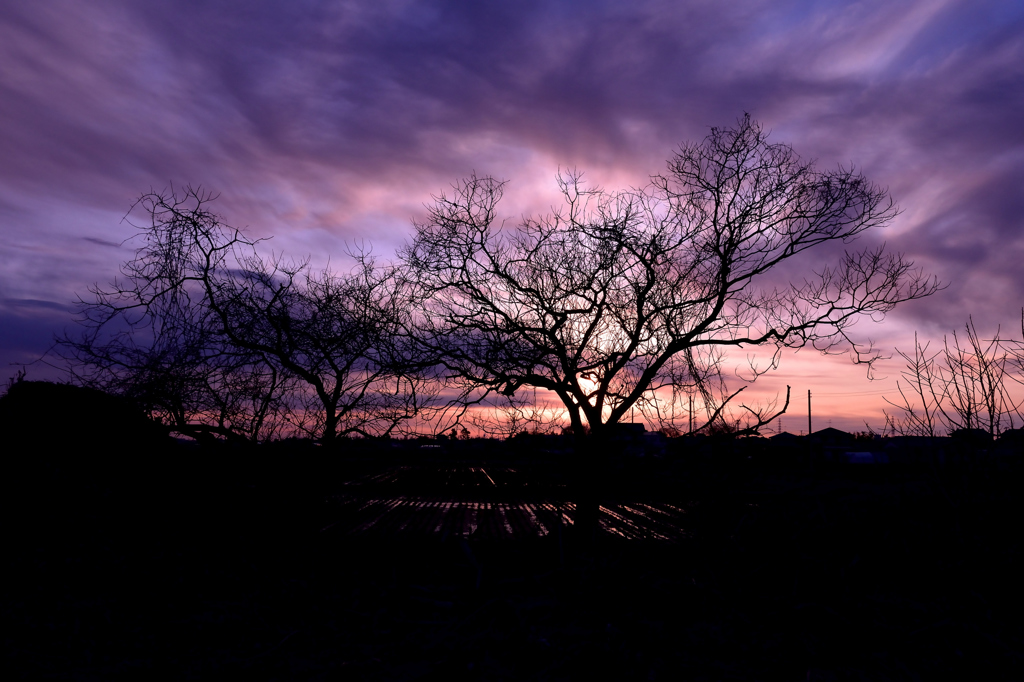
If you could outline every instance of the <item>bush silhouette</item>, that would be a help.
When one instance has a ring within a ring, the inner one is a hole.
[[[19,440],[26,444],[45,445],[80,445],[103,442],[114,445],[130,445],[161,438],[165,435],[164,429],[145,415],[142,410],[128,400],[96,389],[42,381],[22,381],[14,384],[4,396],[0,397],[0,425],[6,440]]]

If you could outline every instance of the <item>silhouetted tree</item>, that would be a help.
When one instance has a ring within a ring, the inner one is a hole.
[[[146,194],[136,205],[150,221],[140,229],[144,243],[109,287],[92,289],[93,299],[79,302],[84,334],[60,340],[80,380],[144,397],[177,429],[189,432],[242,433],[251,438],[266,438],[288,427],[329,442],[342,435],[382,436],[414,416],[431,389],[406,368],[408,357],[397,331],[411,310],[400,279],[392,269],[378,267],[366,254],[357,254],[357,267],[350,273],[312,272],[308,261],[293,262],[263,258],[257,251],[258,242],[227,226],[208,207],[211,195],[189,188],[182,194]]]
[[[962,336],[954,331],[951,337],[944,337],[941,350],[929,352],[929,343],[922,345],[916,336],[913,353],[896,351],[906,362],[902,375],[903,383],[897,382],[898,400],[885,400],[900,412],[886,415],[886,429],[894,434],[932,436],[976,431],[980,430],[992,437],[998,436],[1001,430],[1014,427],[1013,416],[1020,417],[1022,402],[1012,396],[1011,381],[1020,381],[1013,375],[1024,357],[1024,341],[1002,337],[999,329],[992,339],[984,340],[979,335],[970,318]]]
[[[19,381],[13,382],[0,399],[0,430],[9,453],[7,465],[38,467],[46,464],[36,459],[54,456],[96,464],[100,459],[123,456],[125,450],[140,445],[158,446],[166,440],[166,432],[146,416],[133,401],[92,388],[41,381]]]
[[[611,193],[583,187],[579,173],[559,177],[566,208],[544,219],[526,219],[512,230],[497,219],[504,183],[488,177],[471,177],[437,198],[402,255],[425,300],[415,339],[424,356],[435,358],[449,382],[469,397],[491,392],[512,395],[527,386],[550,391],[565,407],[573,432],[581,435],[586,424],[595,443],[607,442],[605,428],[623,420],[635,406],[663,427],[682,422],[689,396],[698,393],[712,422],[720,421],[733,394],[725,390],[721,369],[725,350],[750,346],[813,347],[825,353],[848,347],[858,362],[871,362],[877,355],[849,339],[848,330],[858,318],[882,316],[899,303],[932,294],[938,285],[902,257],[877,248],[849,254],[792,284],[794,272],[775,278],[771,274],[809,249],[852,239],[891,220],[898,212],[888,194],[851,169],[818,171],[785,144],[769,144],[762,127],[746,116],[733,128],[715,129],[699,144],[684,144],[668,163],[668,174],[655,176],[646,188]],[[754,432],[786,410],[748,407],[744,432]],[[581,515],[596,514],[596,503],[582,499]]]
[[[202,438],[214,436],[262,441],[279,434],[286,423],[282,416],[288,412],[287,396],[295,381],[255,354],[229,345],[218,331],[219,322],[199,300],[172,290],[154,298],[145,314],[136,316],[125,310],[118,319],[109,299],[104,301],[99,294],[93,303],[78,302],[85,328],[75,336],[66,335],[59,345],[75,382],[129,397],[172,430]]]

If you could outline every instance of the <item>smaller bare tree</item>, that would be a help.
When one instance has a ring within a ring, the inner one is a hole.
[[[1023,401],[1014,399],[1007,380],[1016,380],[1012,371],[1024,357],[1022,341],[1002,338],[999,329],[992,339],[985,340],[979,336],[972,319],[968,320],[962,336],[955,332],[949,337],[944,337],[942,349],[929,354],[929,343],[922,345],[916,335],[914,350],[910,353],[896,351],[907,363],[901,374],[905,382],[897,384],[899,400],[885,400],[900,411],[894,414],[885,413],[887,430],[898,435],[934,436],[961,430],[983,430],[995,438],[1004,429],[1013,427],[1015,415],[1019,418]]]
[[[189,187],[182,193],[147,193],[135,205],[147,222],[138,226],[143,244],[122,268],[122,276],[105,288],[94,287],[91,300],[80,301],[81,336],[58,339],[75,377],[81,382],[144,397],[176,430],[263,439],[290,429],[330,442],[343,435],[386,436],[414,417],[437,388],[412,369],[411,354],[400,333],[412,308],[403,278],[392,268],[378,267],[368,253],[354,253],[358,265],[351,273],[312,272],[308,260],[291,262],[259,255],[258,242],[225,225],[208,207],[214,196]]]
[[[885,398],[886,402],[900,410],[902,415],[891,415],[885,411],[886,430],[895,434],[934,437],[943,427],[941,406],[945,400],[947,382],[937,362],[940,352],[928,353],[929,343],[922,345],[916,333],[914,348],[911,354],[897,349],[897,353],[906,363],[906,367],[901,373],[905,383],[896,382],[900,397],[897,402]]]

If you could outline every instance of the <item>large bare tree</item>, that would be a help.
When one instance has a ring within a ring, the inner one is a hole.
[[[899,255],[875,248],[841,254],[834,264],[813,267],[804,252],[844,242],[891,221],[898,211],[886,192],[849,168],[819,171],[787,145],[769,143],[762,127],[746,115],[733,128],[714,129],[702,142],[683,145],[668,162],[668,171],[643,188],[612,192],[584,188],[578,173],[559,176],[565,207],[546,217],[506,226],[497,213],[505,184],[490,177],[470,177],[437,198],[402,256],[424,299],[416,337],[424,356],[433,358],[468,400],[493,392],[511,396],[524,387],[546,389],[564,405],[574,432],[599,436],[639,407],[651,415],[680,417],[680,398],[697,393],[708,405],[709,422],[719,419],[728,396],[720,385],[724,352],[747,347],[813,347],[822,352],[852,349],[856,361],[869,362],[876,357],[872,349],[855,343],[847,333],[854,322],[867,316],[877,320],[899,303],[932,294],[939,285]],[[747,428],[754,431],[781,412],[750,408]]]

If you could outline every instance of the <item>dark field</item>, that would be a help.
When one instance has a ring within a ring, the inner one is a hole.
[[[1017,457],[977,458],[947,466],[805,466],[726,453],[616,461],[608,466],[599,538],[581,550],[571,533],[573,472],[567,455],[479,443],[474,449],[338,450],[282,446],[251,451],[173,447],[144,454],[6,453],[4,524],[3,666],[6,679],[367,679],[371,680],[766,679],[818,680],[1021,679],[1024,675],[1024,628],[1021,623],[1021,461]]]

